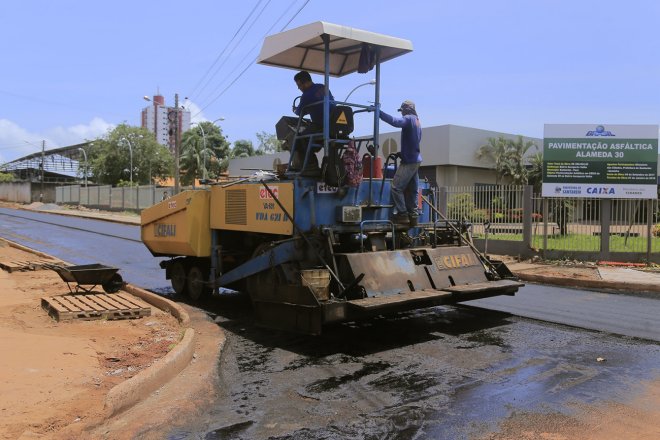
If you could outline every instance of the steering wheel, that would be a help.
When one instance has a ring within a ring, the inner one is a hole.
[[[293,100],[292,106],[292,110],[295,114],[295,110],[298,106],[298,103],[300,100],[302,96],[300,96],[302,95],[298,96]]]

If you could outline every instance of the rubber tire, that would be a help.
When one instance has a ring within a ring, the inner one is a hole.
[[[115,273],[109,280],[102,284],[103,290],[107,293],[115,293],[119,291],[124,285],[123,279],[119,273]]]
[[[190,299],[196,301],[206,295],[209,289],[205,284],[207,278],[204,272],[200,267],[194,265],[190,267],[188,272],[186,284],[187,288],[187,294]]]
[[[172,263],[169,269],[170,271],[170,278],[171,284],[173,289],[177,295],[181,295],[185,293],[187,288],[187,282],[186,269],[182,261],[177,261]]]

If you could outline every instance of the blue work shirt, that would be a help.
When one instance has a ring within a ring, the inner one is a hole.
[[[385,122],[391,125],[402,129],[401,136],[401,162],[406,164],[415,163],[422,163],[422,158],[420,148],[420,144],[422,136],[422,128],[419,119],[416,115],[410,114],[400,117],[392,116],[380,110],[380,119]]]
[[[320,127],[323,126],[323,101],[325,93],[325,86],[322,84],[317,84],[315,83],[303,92],[298,106],[294,111],[295,115],[300,115],[301,111],[304,111],[303,115],[309,114],[312,122]],[[330,112],[336,106],[332,103],[330,105]],[[330,91],[329,98],[333,102],[334,98]],[[318,104],[309,106],[310,104],[318,102]]]

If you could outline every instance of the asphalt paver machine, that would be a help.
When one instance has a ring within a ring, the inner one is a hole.
[[[499,295],[513,295],[522,285],[502,262],[488,259],[473,246],[468,223],[444,217],[435,207],[429,183],[421,182],[418,196],[420,217],[415,227],[394,224],[390,192],[392,180],[387,172],[381,176],[374,166],[379,155],[379,117],[380,71],[382,63],[412,51],[411,41],[330,23],[316,22],[265,38],[258,63],[320,74],[324,77],[326,91],[330,90],[330,79],[366,70],[375,72],[375,100],[367,105],[330,100],[328,92],[319,103],[324,109],[323,132],[299,134],[304,124],[302,116],[292,124],[291,160],[271,173],[258,173],[251,177],[211,185],[203,189],[185,191],[142,211],[142,239],[153,255],[171,257],[160,263],[175,292],[195,298],[225,288],[249,292],[257,321],[266,326],[310,334],[320,334],[324,324]],[[343,178],[342,157],[352,149],[368,161],[361,179],[347,183]],[[355,118],[373,119],[373,134],[356,139],[351,137]],[[323,158],[320,170],[306,167],[313,155]],[[293,163],[294,149],[303,148],[303,163]]]

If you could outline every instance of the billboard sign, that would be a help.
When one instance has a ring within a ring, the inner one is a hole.
[[[582,124],[546,124],[544,128],[542,196],[547,197],[585,197],[608,198],[657,199],[658,125],[614,125]]]

